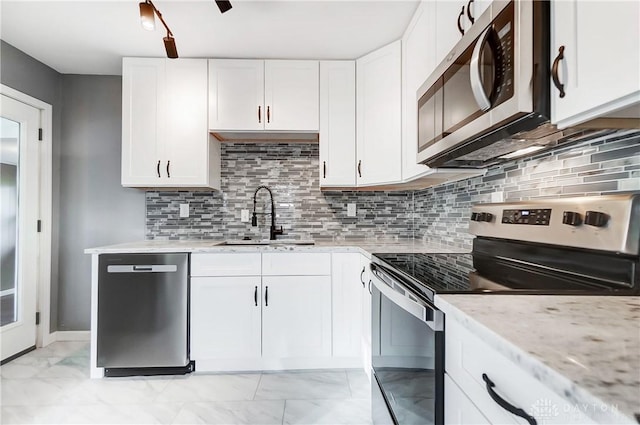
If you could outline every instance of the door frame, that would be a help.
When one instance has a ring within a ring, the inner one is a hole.
[[[52,162],[52,105],[0,83],[0,94],[33,107],[40,111],[40,127],[43,133],[39,151],[40,179],[40,191],[39,195],[40,209],[39,215],[42,225],[38,241],[38,273],[36,311],[40,312],[40,323],[36,327],[36,347],[43,347],[55,341],[55,336],[50,330],[52,244],[52,228],[53,224],[52,215],[52,179],[53,175]]]

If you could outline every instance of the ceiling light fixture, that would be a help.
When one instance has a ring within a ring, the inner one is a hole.
[[[226,12],[232,8],[230,1],[220,0],[215,0],[215,2],[217,5],[221,13],[225,13]]]
[[[141,24],[144,29],[150,31],[155,30],[155,23],[154,14],[157,15],[167,32],[167,36],[163,38],[167,57],[173,59],[178,58],[177,50],[173,34],[164,20],[160,12],[150,0],[146,0],[139,4],[140,12]]]

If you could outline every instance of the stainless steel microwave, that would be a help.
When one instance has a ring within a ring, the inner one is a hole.
[[[549,124],[550,108],[550,6],[548,1],[521,0],[517,1],[504,1],[496,0],[473,25],[417,92],[418,112],[418,162],[434,167],[484,167],[508,158],[523,149],[541,149],[569,136]]]

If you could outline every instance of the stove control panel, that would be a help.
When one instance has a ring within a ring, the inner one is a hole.
[[[502,214],[502,223],[507,224],[534,225],[541,225],[548,226],[550,221],[551,209],[505,209]]]

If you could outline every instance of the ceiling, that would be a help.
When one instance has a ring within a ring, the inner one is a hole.
[[[269,1],[232,0],[233,8],[224,14],[220,13],[213,0],[179,1],[158,0],[153,2],[159,9],[174,35],[180,57],[211,58],[354,59],[401,37],[418,5],[417,1],[388,0],[382,1],[301,0]],[[33,1],[29,0],[0,0],[0,38],[58,71],[67,74],[92,74],[121,75],[121,58],[126,56],[139,57],[166,57],[162,38],[166,33],[156,18],[156,31],[144,31],[140,25],[138,0]]]

